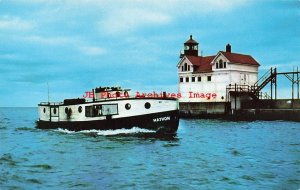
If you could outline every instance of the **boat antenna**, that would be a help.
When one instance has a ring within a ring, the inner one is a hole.
[[[48,95],[48,104],[50,102],[49,89],[49,85],[47,81],[47,85]]]

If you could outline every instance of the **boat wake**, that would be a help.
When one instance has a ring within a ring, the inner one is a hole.
[[[92,134],[100,136],[112,136],[117,135],[128,134],[151,133],[156,133],[156,131],[145,129],[143,129],[138,127],[134,127],[130,129],[123,129],[125,128],[113,130],[89,130],[75,131],[71,131],[67,129],[61,129],[61,128],[54,130],[63,133],[69,134],[78,133],[88,134]]]

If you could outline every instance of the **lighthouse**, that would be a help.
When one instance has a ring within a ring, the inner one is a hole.
[[[224,112],[226,100],[226,87],[229,85],[254,85],[258,78],[258,67],[261,65],[250,55],[240,53],[232,52],[232,46],[228,42],[223,51],[221,50],[214,55],[203,56],[198,54],[199,48],[199,43],[190,35],[189,39],[184,44],[184,51],[180,55],[180,59],[177,65],[178,71],[178,89],[182,96],[179,100],[180,104],[180,108],[182,111],[186,107],[194,106],[199,107],[201,104],[201,109],[206,111],[213,105],[221,108],[213,110],[219,112]]]

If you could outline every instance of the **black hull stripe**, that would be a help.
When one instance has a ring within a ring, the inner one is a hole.
[[[179,113],[177,109],[173,111],[163,112],[137,116],[123,118],[119,118],[111,119],[107,118],[106,120],[84,121],[76,121],[72,122],[64,121],[53,122],[47,121],[43,121],[41,120],[37,121],[37,128],[44,129],[54,129],[61,128],[71,130],[71,131],[90,130],[94,129],[99,130],[112,130],[125,128],[126,129],[130,129],[134,127],[137,127],[155,131],[158,133],[172,134],[176,134],[178,128],[179,122]]]

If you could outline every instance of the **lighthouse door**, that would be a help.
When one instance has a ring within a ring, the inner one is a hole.
[[[50,109],[50,121],[59,121],[59,107],[57,106],[51,106]]]

